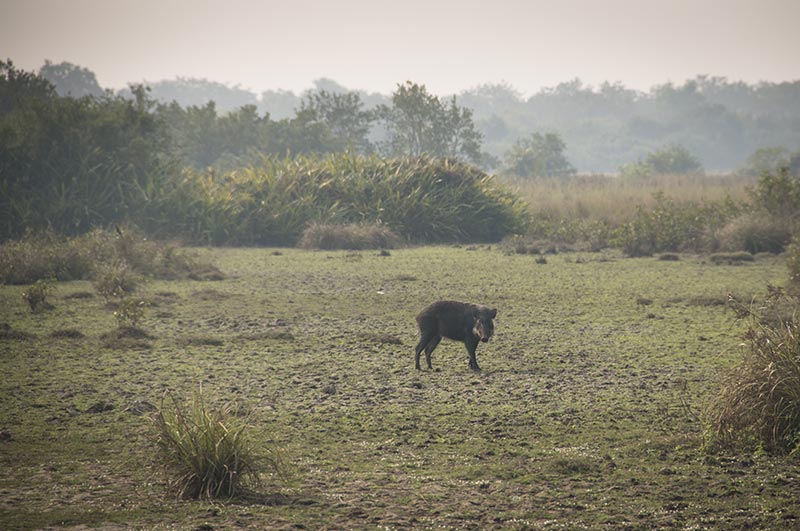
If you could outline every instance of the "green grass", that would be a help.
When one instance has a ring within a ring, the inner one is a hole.
[[[760,256],[739,266],[715,265],[683,254],[679,261],[623,257],[616,253],[560,253],[537,265],[534,257],[486,247],[431,247],[362,252],[253,249],[196,250],[226,273],[225,280],[209,285],[189,280],[150,280],[143,291],[154,303],[138,325],[151,336],[146,342],[105,346],[101,337],[117,326],[103,299],[71,296],[93,290],[87,281],[57,282],[48,313],[32,314],[21,296],[24,286],[0,286],[0,322],[28,335],[6,334],[0,343],[0,428],[12,436],[0,444],[0,528],[12,530],[88,527],[192,530],[200,528],[306,529],[791,529],[799,523],[800,467],[795,459],[760,454],[704,454],[703,425],[697,417],[717,391],[722,373],[740,359],[743,326],[723,304],[694,304],[697,300],[722,301],[730,291],[743,300],[787,279],[785,264],[778,258]],[[279,447],[292,471],[288,483],[263,475],[257,491],[225,503],[174,500],[153,462],[152,416],[165,390],[187,397],[198,383],[216,400],[241,404],[249,412],[253,449]],[[415,314],[429,302],[445,297],[497,306],[496,336],[477,350],[483,373],[469,371],[464,346],[445,341],[434,353],[434,371],[414,371]],[[84,338],[49,337],[52,332],[66,329],[82,331]]]

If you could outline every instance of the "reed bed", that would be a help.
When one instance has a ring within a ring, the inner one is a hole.
[[[643,179],[628,179],[607,175],[581,175],[563,178],[505,179],[501,181],[514,189],[529,206],[534,215],[553,220],[581,220],[603,222],[613,227],[619,226],[632,220],[639,209],[651,210],[657,206],[661,195],[678,204],[697,204],[723,201],[729,199],[736,203],[743,203],[749,199],[748,191],[755,183],[755,179],[730,175],[661,175]]]

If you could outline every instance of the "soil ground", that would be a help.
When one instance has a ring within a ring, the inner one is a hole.
[[[559,254],[538,264],[533,256],[509,255],[490,247],[425,247],[381,252],[314,252],[289,249],[198,249],[228,276],[219,282],[149,281],[143,291],[151,304],[140,326],[146,335],[118,333],[112,311],[87,282],[58,283],[50,299],[54,309],[33,315],[20,296],[24,286],[0,286],[0,321],[13,331],[0,339],[0,530],[414,529],[781,530],[800,528],[800,467],[796,458],[705,453],[702,416],[724,370],[740,359],[742,325],[725,305],[729,292],[746,302],[788,276],[780,258],[763,257],[744,265],[715,265],[688,255],[677,261],[623,258],[615,253]],[[259,490],[231,501],[185,501],[166,495],[164,478],[154,457],[152,417],[166,391],[188,398],[199,385],[213,403],[239,402],[253,411],[250,434],[256,448],[279,448],[290,470],[288,481],[266,476]],[[437,299],[466,300],[498,308],[495,338],[477,349],[481,373],[469,371],[464,345],[444,341],[433,355],[434,370],[414,370],[415,314]]]

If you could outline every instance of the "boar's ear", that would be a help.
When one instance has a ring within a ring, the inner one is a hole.
[[[496,317],[497,313],[497,309],[492,309],[490,314],[492,319],[494,319]]]

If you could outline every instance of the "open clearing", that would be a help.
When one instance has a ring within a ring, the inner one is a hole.
[[[7,334],[0,341],[0,466],[0,529],[184,529],[798,529],[800,525],[800,467],[797,460],[756,455],[708,455],[702,451],[701,413],[722,372],[740,357],[741,325],[724,305],[729,291],[745,300],[763,293],[768,283],[783,285],[788,273],[780,258],[763,257],[742,266],[716,265],[688,255],[677,261],[623,258],[613,253],[554,255],[541,265],[532,256],[506,255],[494,247],[424,247],[380,253],[313,252],[290,249],[201,249],[228,277],[220,282],[150,281],[144,291],[152,303],[141,326],[150,337],[103,336],[117,327],[113,315],[88,282],[57,283],[50,311],[31,315],[17,286],[0,286],[0,321],[21,334]],[[198,383],[214,401],[236,401],[254,409],[253,439],[281,447],[292,472],[287,484],[267,478],[261,490],[245,498],[223,502],[180,501],[165,496],[164,478],[152,463],[150,416],[168,389],[187,398]],[[433,354],[434,371],[414,371],[415,314],[429,303],[444,298],[478,302],[499,308],[494,339],[477,350],[483,373],[469,372],[464,345],[445,341]]]

